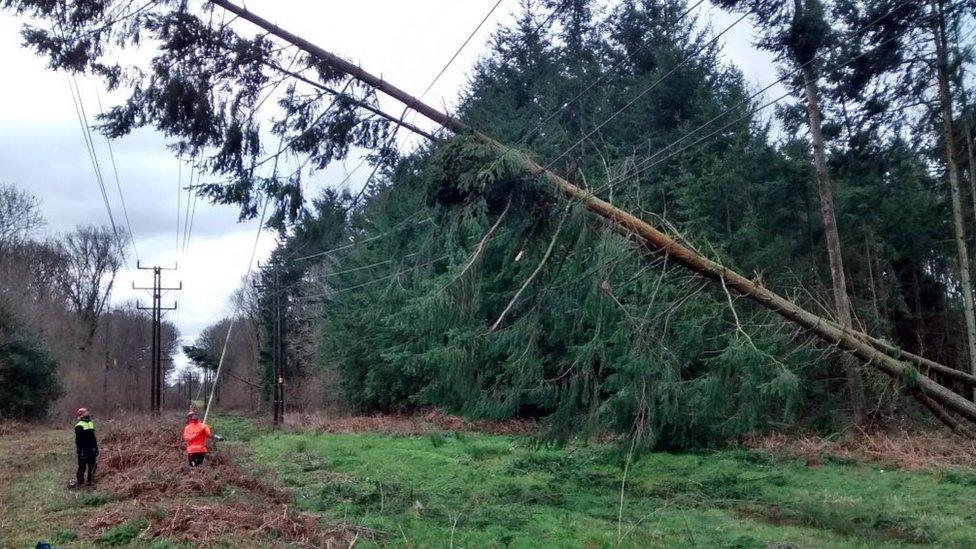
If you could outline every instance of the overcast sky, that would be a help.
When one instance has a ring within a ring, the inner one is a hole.
[[[166,140],[155,131],[143,130],[112,143],[136,247],[143,264],[172,265],[178,261],[180,269],[165,276],[167,284],[182,281],[184,289],[178,296],[179,313],[169,313],[169,319],[176,322],[186,342],[192,341],[204,327],[231,313],[229,298],[244,276],[256,234],[256,222],[237,223],[237,208],[197,202],[192,238],[184,258],[178,249],[176,208],[181,165],[166,147]],[[79,224],[108,224],[108,219],[75,112],[66,75],[46,70],[44,61],[21,46],[20,21],[6,13],[0,14],[0,57],[10,78],[0,90],[0,181],[16,185],[40,197],[49,235],[64,232]],[[487,12],[496,0],[359,0],[355,2],[299,0],[248,0],[247,8],[312,41],[359,64],[418,96]],[[519,7],[518,0],[505,0],[424,100],[436,106],[452,106],[493,29],[511,22]],[[722,38],[727,58],[741,68],[753,84],[762,85],[776,78],[769,56],[752,48],[752,28],[745,21]],[[96,146],[116,222],[124,227],[124,218],[105,139],[96,135]],[[112,301],[118,303],[146,297],[131,289],[133,280],[142,285],[151,283],[151,276],[136,271],[134,259],[120,275]],[[106,107],[114,102],[95,79],[81,78],[79,84],[89,119],[97,113],[99,96]],[[337,184],[359,161],[354,158],[315,177],[311,190]],[[733,21],[732,17],[704,5],[699,12],[717,33]],[[259,239],[257,260],[267,257],[275,242],[272,234],[265,232]],[[356,189],[368,172],[364,169],[347,183]],[[388,112],[399,112],[402,106],[384,99]],[[182,177],[185,184],[189,171],[184,166]]]

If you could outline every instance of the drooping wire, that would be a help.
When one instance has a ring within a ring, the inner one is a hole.
[[[571,151],[584,143],[611,121],[634,105],[639,100],[666,80],[680,68],[706,49],[712,46],[722,36],[746,18],[749,13],[744,13],[697,50],[689,54],[669,71],[637,94],[629,101],[615,111],[598,124],[591,130],[555,158],[548,162],[544,168],[546,170],[550,169]]]
[[[496,164],[517,148],[525,146],[531,137],[546,126],[564,111],[579,100],[617,70],[639,53],[645,50],[651,43],[644,42],[591,82],[573,98],[565,102],[542,120],[537,123],[512,144],[507,146],[504,151],[497,156],[488,167],[489,172]],[[682,21],[702,4],[705,0],[699,0],[679,15],[672,25],[676,25]],[[550,15],[550,19],[556,15],[565,5],[565,3]]]
[[[433,78],[418,98],[421,102],[458,57],[461,53],[491,17],[502,3],[502,0],[497,0],[485,15]],[[370,183],[378,172],[381,162],[377,162],[373,169],[360,190],[347,207],[347,211],[356,205],[368,189]],[[411,108],[406,105],[399,118],[399,123],[383,146],[380,150],[385,150],[392,146],[395,141],[399,131]],[[339,185],[343,185],[352,175],[362,167],[369,157],[365,155],[355,169],[348,174]],[[400,157],[403,142],[396,149],[395,157]]]
[[[214,397],[221,370],[225,360],[227,351],[240,305],[238,303],[235,307],[235,312],[230,319],[227,332],[218,363],[211,385],[209,397],[206,406],[203,421],[206,422]],[[247,267],[245,275],[245,280],[249,280],[252,270],[261,234],[264,228],[264,223],[266,216],[267,208],[271,198],[268,195],[265,199],[257,229],[257,231]]]
[[[91,132],[76,79],[72,75],[68,81],[76,113],[83,135],[97,183],[110,221],[112,230],[122,258],[127,257],[124,244],[118,230],[105,186],[104,178],[98,160]]]
[[[355,241],[351,243],[308,255],[289,260],[292,262],[304,261],[310,259],[331,255],[334,253],[370,242],[391,234],[408,226],[408,222],[419,214],[415,213],[395,225],[386,231],[362,240]],[[417,225],[433,221],[433,217],[428,217],[417,222]]]
[[[637,164],[632,171],[613,178],[609,178],[605,184],[590,193],[595,194],[624,180],[635,177],[718,134],[735,124],[756,113],[776,104],[791,95],[789,92],[782,94],[774,99],[749,110],[741,116],[687,145],[680,148],[661,158],[659,157],[688,138],[692,137],[742,106],[748,104],[754,99],[777,85],[794,76],[818,58],[815,57],[795,68],[784,73],[780,77],[754,93],[721,112],[702,124],[671,142]],[[858,29],[854,34],[859,34],[864,32],[901,8],[912,3],[912,0],[908,0],[896,6]],[[828,69],[833,71],[844,67],[871,53],[872,50],[866,50],[842,62],[836,63]],[[896,34],[878,44],[875,48],[884,46],[899,38]]]
[[[325,297],[329,297],[357,289],[398,276],[403,273],[415,270],[444,260],[449,258],[451,254],[446,254],[429,261],[403,269],[397,270],[388,275],[386,275],[361,283],[351,286],[311,295],[303,296],[299,299],[308,300],[313,300]],[[418,254],[414,253],[403,258]],[[394,260],[388,260],[385,262],[391,262]]]
[[[140,259],[135,241],[134,233],[131,225],[126,203],[125,197],[123,192],[113,148],[110,140],[106,135],[105,139],[108,150],[113,171],[117,190],[122,208],[124,218],[129,235],[129,240],[138,263]],[[100,112],[105,113],[97,86],[95,88],[97,101]]]
[[[181,242],[181,216],[182,204],[181,202],[183,189],[182,188],[182,178],[183,162],[178,158],[178,176],[176,192],[177,199],[176,214],[176,231],[175,235],[176,241],[176,253],[179,254]]]

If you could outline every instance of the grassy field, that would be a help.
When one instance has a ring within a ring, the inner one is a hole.
[[[735,450],[698,454],[650,454],[626,466],[617,450],[609,446],[541,447],[524,438],[437,430],[419,437],[382,434],[275,433],[239,419],[223,419],[216,427],[242,451],[239,466],[263,479],[271,479],[294,496],[292,505],[322,518],[323,525],[345,523],[365,527],[353,538],[358,546],[455,547],[639,547],[657,546],[744,547],[865,547],[892,545],[976,546],[976,471],[963,469],[899,470],[884,466],[825,459],[813,465],[757,451]],[[31,547],[41,538],[65,547],[113,546],[180,546],[178,539],[141,540],[140,534],[153,517],[136,517],[94,538],[76,526],[109,508],[116,495],[100,492],[67,492],[63,486],[70,473],[70,433],[43,430],[26,456],[22,440],[10,436],[0,439],[0,500],[4,501],[0,530],[1,547]],[[196,498],[210,506],[227,504],[240,495],[229,490],[216,495],[186,497],[188,505]],[[230,530],[224,538],[228,547],[242,546]],[[271,536],[264,545],[289,545]]]

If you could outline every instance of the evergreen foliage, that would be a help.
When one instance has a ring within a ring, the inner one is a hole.
[[[58,376],[58,364],[39,341],[19,328],[21,323],[4,307],[0,306],[0,418],[33,419],[43,417],[61,394]]]
[[[762,32],[760,46],[774,53],[793,98],[769,116],[740,71],[730,64],[683,0],[526,1],[514,24],[496,31],[455,113],[464,123],[512,146],[501,154],[469,135],[456,135],[395,158],[387,121],[376,117],[374,93],[306,56],[290,57],[267,36],[244,37],[183,3],[163,2],[129,13],[127,24],[106,26],[106,4],[92,1],[4,0],[3,5],[53,23],[53,28],[28,27],[24,37],[57,68],[95,72],[132,93],[101,122],[112,137],[151,125],[173,137],[177,152],[197,157],[219,181],[203,188],[214,201],[241,205],[243,218],[256,215],[261,195],[272,199],[280,242],[262,275],[258,311],[264,388],[270,388],[270,336],[280,302],[286,323],[312,335],[313,343],[285,340],[285,377],[307,374],[310,347],[320,370],[338,373],[347,400],[362,411],[406,411],[437,405],[478,418],[545,417],[555,436],[611,432],[636,437],[643,447],[686,448],[713,444],[778,425],[834,429],[850,421],[836,352],[817,348],[795,327],[633,243],[516,167],[521,150],[578,185],[668,230],[688,246],[832,318],[831,296],[838,285],[849,293],[855,326],[947,365],[967,364],[945,188],[940,182],[937,119],[927,68],[925,3],[839,0],[719,0],[720,6],[752,13]],[[381,175],[359,198],[331,190],[306,205],[302,178],[347,155],[353,147],[368,147]],[[834,211],[823,217],[808,139],[805,98],[819,96],[824,120],[823,137]],[[132,48],[147,39],[161,43],[148,71],[125,71],[106,62],[109,44]],[[877,419],[897,409],[902,381],[868,377],[868,410]],[[972,59],[971,49],[955,44],[950,74],[963,118],[972,114],[961,67]],[[830,272],[823,219],[835,219],[844,268]],[[958,29],[973,0],[944,5],[949,27]],[[289,83],[270,115],[256,115],[279,81]],[[299,170],[278,175],[281,154],[297,156]]]

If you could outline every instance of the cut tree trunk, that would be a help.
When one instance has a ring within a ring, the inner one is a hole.
[[[974,309],[969,257],[962,211],[962,199],[956,155],[953,125],[952,103],[949,91],[946,45],[944,31],[944,25],[939,0],[932,0],[932,29],[936,52],[936,69],[942,118],[943,139],[951,201],[954,236],[965,320],[969,365],[970,372],[976,375],[976,316]],[[976,398],[976,388],[970,394],[970,398]]]
[[[529,174],[542,177],[562,194],[585,205],[587,209],[610,223],[615,229],[641,241],[650,249],[663,254],[705,277],[721,281],[729,288],[801,327],[824,341],[852,354],[891,377],[928,396],[941,406],[976,423],[976,405],[918,372],[911,367],[858,337],[869,337],[856,331],[841,329],[832,321],[812,313],[754,281],[694,251],[645,221],[607,202],[539,165],[525,153],[511,149],[482,133],[467,127],[463,122],[439,111],[384,80],[251,12],[226,0],[208,1],[261,28],[267,32],[298,47],[323,62],[394,98],[434,122],[456,133],[469,133],[501,154],[515,154],[517,160]]]
[[[813,158],[822,219],[826,241],[836,316],[841,329],[849,331],[852,326],[852,313],[847,287],[839,234],[837,227],[832,191],[832,184],[828,173],[819,102],[819,93],[818,78],[812,64],[806,63],[802,70],[807,106],[807,112],[813,151]],[[849,356],[843,356],[842,362],[847,384],[848,396],[853,409],[855,421],[859,426],[866,422],[865,411],[865,399],[862,375],[859,367]]]

